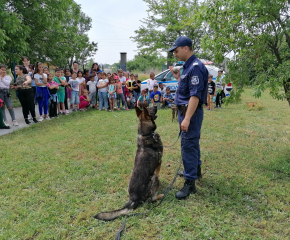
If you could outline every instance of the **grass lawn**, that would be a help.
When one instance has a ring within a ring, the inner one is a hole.
[[[135,156],[137,133],[137,119],[134,111],[102,112],[90,110],[33,125],[7,135],[1,136],[0,159],[0,204],[0,239],[114,239],[123,222],[124,217],[111,222],[98,221],[91,217],[99,212],[121,208],[128,199],[127,187]],[[162,205],[146,216],[128,218],[122,239],[175,239],[290,239],[290,127],[289,123],[290,109],[287,102],[275,101],[266,93],[258,100],[251,97],[252,91],[248,90],[242,95],[242,101],[211,112],[205,111],[201,140],[203,178],[197,182],[197,193],[191,196],[185,201],[178,201],[173,194],[183,186],[183,179],[179,178]],[[179,142],[176,146],[164,150],[160,192],[164,192],[174,177],[180,158]],[[177,121],[171,122],[171,111],[167,109],[158,111],[157,126],[164,145],[171,145],[179,134]],[[258,101],[259,108],[247,109],[245,102]],[[151,208],[152,204],[145,203],[134,212],[143,212]]]

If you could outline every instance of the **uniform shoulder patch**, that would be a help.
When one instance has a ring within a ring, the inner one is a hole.
[[[192,76],[191,81],[192,85],[198,85],[199,83],[199,77],[197,76]]]
[[[192,64],[194,65],[192,66],[197,66],[199,64],[196,62]]]

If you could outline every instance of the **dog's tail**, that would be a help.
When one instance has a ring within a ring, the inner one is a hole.
[[[113,220],[120,216],[127,215],[130,211],[131,210],[137,207],[138,203],[139,202],[134,202],[130,200],[125,204],[125,206],[124,207],[118,210],[116,210],[109,212],[103,212],[99,213],[93,217],[100,220],[108,221]]]

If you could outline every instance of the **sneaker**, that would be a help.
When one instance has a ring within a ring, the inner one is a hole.
[[[44,120],[51,120],[50,117],[46,116],[48,117],[44,117]]]
[[[10,126],[8,122],[9,121],[4,121],[4,123],[6,126]]]
[[[38,122],[42,122],[43,120],[43,118],[41,116],[38,120]]]
[[[96,106],[92,106],[92,109],[96,108],[94,107]]]
[[[2,126],[4,127],[0,127],[0,129],[10,129],[10,126]]]
[[[62,112],[62,115],[66,115],[65,112]]]
[[[18,122],[15,120],[13,120],[13,126],[19,126]]]
[[[76,109],[73,109],[72,112],[76,112]]]
[[[69,110],[65,110],[65,114],[68,115],[69,114]]]
[[[63,112],[58,112],[58,115],[61,115],[62,113]]]
[[[28,115],[28,120],[32,120],[33,119],[31,115]]]
[[[120,108],[118,108],[118,111],[120,111]]]
[[[102,109],[99,109],[100,112]]]
[[[25,119],[26,124],[30,124],[31,122],[27,119]]]
[[[126,110],[129,110],[127,107]]]
[[[37,118],[33,118],[34,123],[38,123],[39,122],[35,119]]]
[[[221,106],[217,107],[220,109],[221,109]]]

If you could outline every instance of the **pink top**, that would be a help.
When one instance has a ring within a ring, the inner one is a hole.
[[[122,87],[122,83],[120,82],[118,82],[116,87],[117,87],[116,93],[119,94],[123,93]]]
[[[59,86],[58,83],[57,83],[54,81],[50,82],[46,82],[49,84],[46,86],[50,87],[48,86],[54,85]]]

